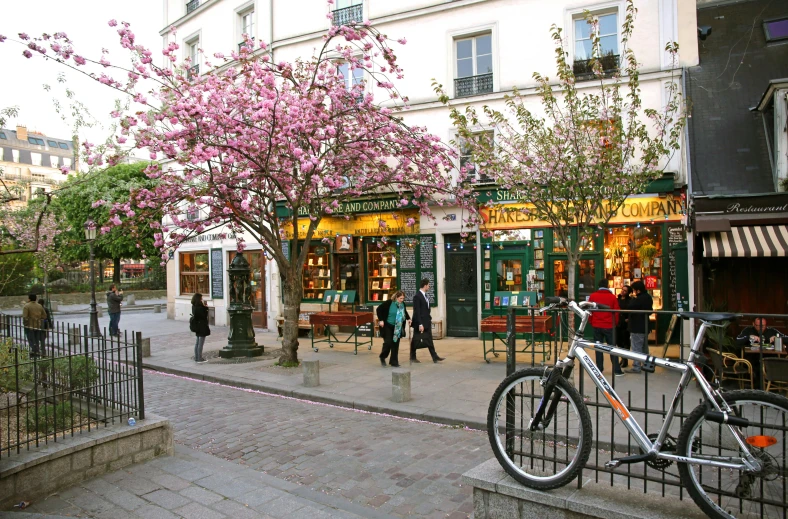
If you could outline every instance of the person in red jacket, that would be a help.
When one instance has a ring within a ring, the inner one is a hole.
[[[616,325],[618,320],[618,314],[606,311],[593,312],[589,321],[593,328],[594,332],[594,341],[598,343],[604,343],[615,346],[613,339],[613,329]],[[608,288],[609,284],[608,279],[602,279],[599,283],[599,289],[589,296],[589,301],[605,305],[612,310],[620,310],[617,298]],[[617,356],[611,356],[611,360],[613,367],[613,372],[616,377],[625,375],[619,364],[619,360]],[[602,352],[596,351],[596,363],[602,372],[604,369],[604,357]]]

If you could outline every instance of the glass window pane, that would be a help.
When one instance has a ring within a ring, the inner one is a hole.
[[[575,40],[585,39],[590,38],[591,30],[590,24],[584,19],[575,19]]]
[[[618,55],[618,44],[617,35],[612,35],[600,38],[600,44],[602,55],[611,54]]]
[[[769,39],[788,38],[788,19],[784,19],[766,23],[767,30]]]
[[[460,78],[473,76],[473,63],[471,57],[466,59],[458,60],[457,65],[457,77]]]
[[[618,27],[617,26],[617,14],[613,13],[605,15],[599,17],[599,35],[606,35],[617,34]]]
[[[576,42],[575,49],[575,53],[574,60],[589,60],[592,56],[592,42],[589,40],[584,40]]]
[[[472,44],[472,40],[461,40],[456,42],[457,50],[457,58],[459,59],[468,58],[472,57],[472,51],[473,53]]]
[[[364,69],[358,68],[353,70],[354,81],[353,79],[354,84],[359,84],[363,82],[364,73]]]
[[[341,9],[349,7],[351,5],[351,1],[349,0],[336,0],[336,9]]]
[[[496,291],[522,291],[522,264],[521,260],[513,260],[497,260],[496,265]]]
[[[59,147],[66,150],[68,149],[68,145],[64,143],[59,143]]]
[[[596,289],[597,282],[595,278],[595,260],[579,260],[577,268],[578,270],[577,301],[585,301]]]
[[[492,53],[491,39],[491,35],[484,35],[476,38],[476,55],[488,54]]]
[[[491,53],[486,55],[478,56],[477,61],[477,69],[476,74],[478,75],[485,74],[493,72],[492,67],[492,57]]]

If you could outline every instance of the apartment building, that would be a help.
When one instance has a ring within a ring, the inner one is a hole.
[[[37,131],[29,130],[23,126],[17,126],[16,129],[0,129],[0,177],[16,199],[8,203],[11,208],[25,207],[30,197],[41,191],[48,192],[65,179],[64,168],[68,173],[76,171],[77,156],[72,140],[47,136]]]
[[[564,44],[578,76],[581,91],[599,87],[586,75],[591,41],[585,11],[599,17],[601,43],[614,69],[623,44],[620,27],[625,15],[625,1],[541,0],[336,0],[331,5],[322,0],[190,0],[164,0],[163,46],[176,40],[196,73],[205,73],[203,57],[240,48],[246,35],[269,43],[274,61],[311,57],[322,44],[322,37],[332,24],[369,20],[392,39],[407,38],[407,45],[394,47],[405,76],[396,86],[410,100],[405,122],[425,127],[448,143],[457,139],[446,107],[439,103],[432,86],[433,79],[443,85],[456,107],[489,105],[502,111],[505,95],[518,88],[535,111],[540,110],[532,73],[555,76],[554,45],[549,32],[553,24],[563,28]],[[361,200],[351,208],[353,222],[326,217],[324,225],[327,235],[336,236],[336,244],[313,244],[304,275],[303,312],[320,310],[325,288],[355,290],[357,304],[374,305],[396,287],[412,293],[419,278],[432,278],[434,316],[447,336],[478,336],[480,318],[502,311],[493,304],[498,292],[527,293],[531,305],[544,296],[561,292],[571,281],[583,295],[589,288],[583,279],[567,280],[564,255],[544,222],[487,221],[495,235],[492,240],[461,236],[463,215],[459,208],[442,208],[435,221],[422,219],[414,230],[392,224],[384,234],[375,222],[386,217],[387,200]],[[663,308],[673,308],[690,291],[679,287],[670,267],[672,248],[683,235],[683,194],[687,178],[686,151],[683,147],[665,167],[669,173],[646,192],[632,197],[588,251],[579,272],[594,279],[614,274],[623,280],[649,275]],[[665,103],[667,82],[682,81],[682,68],[698,64],[696,0],[636,0],[638,15],[630,44],[640,62],[643,106],[660,107]],[[216,324],[225,324],[227,270],[234,240],[219,240],[218,232],[181,245],[169,267],[169,316],[186,320],[190,311],[188,300],[195,289],[209,295],[215,288],[220,297],[208,297],[216,309]],[[248,254],[256,286],[254,319],[257,325],[273,327],[281,311],[280,282],[275,264],[249,241]],[[604,250],[621,243],[635,245],[644,236],[633,236],[634,228],[649,228],[659,256],[647,265],[641,265],[632,248],[620,264],[609,261]],[[476,171],[480,199],[492,199],[502,207],[514,203],[481,169]],[[678,64],[663,48],[673,40],[681,46]],[[459,149],[458,166],[468,159],[467,150]],[[348,84],[363,80],[360,71]],[[391,246],[381,252],[381,240]]]

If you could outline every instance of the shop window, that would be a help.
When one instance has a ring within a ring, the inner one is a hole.
[[[634,280],[643,280],[654,301],[654,309],[661,309],[663,305],[662,298],[663,287],[662,264],[662,227],[657,225],[636,227],[614,227],[605,233],[605,240],[604,253],[605,261],[604,268],[606,276],[611,282],[611,286],[615,293],[619,293],[622,286],[631,284]]]
[[[188,252],[180,254],[180,295],[186,295],[200,293],[207,296],[209,293],[209,258],[207,250],[197,252]]]
[[[332,275],[330,261],[329,246],[322,244],[311,245],[306,258],[306,263],[303,270],[302,280],[303,294],[304,299],[322,299],[324,291],[332,289]]]
[[[522,261],[518,259],[500,259],[496,261],[496,291],[510,291],[514,292],[523,290],[522,273]]]
[[[359,274],[360,268],[359,259],[359,255],[356,251],[354,238],[350,235],[341,235],[336,238],[335,255],[334,254],[335,266],[335,276],[333,286],[338,290],[359,290]]]
[[[566,246],[563,239],[555,232],[553,232],[553,252],[566,252]]]
[[[397,288],[397,258],[395,253],[390,251],[373,251],[367,252],[368,292],[367,301],[374,302],[388,300],[390,294],[394,292]]]

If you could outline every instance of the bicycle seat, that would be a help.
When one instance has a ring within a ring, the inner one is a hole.
[[[733,321],[740,317],[738,314],[730,313],[718,313],[696,312],[683,312],[676,314],[684,320],[693,319],[700,319],[706,321]]]

